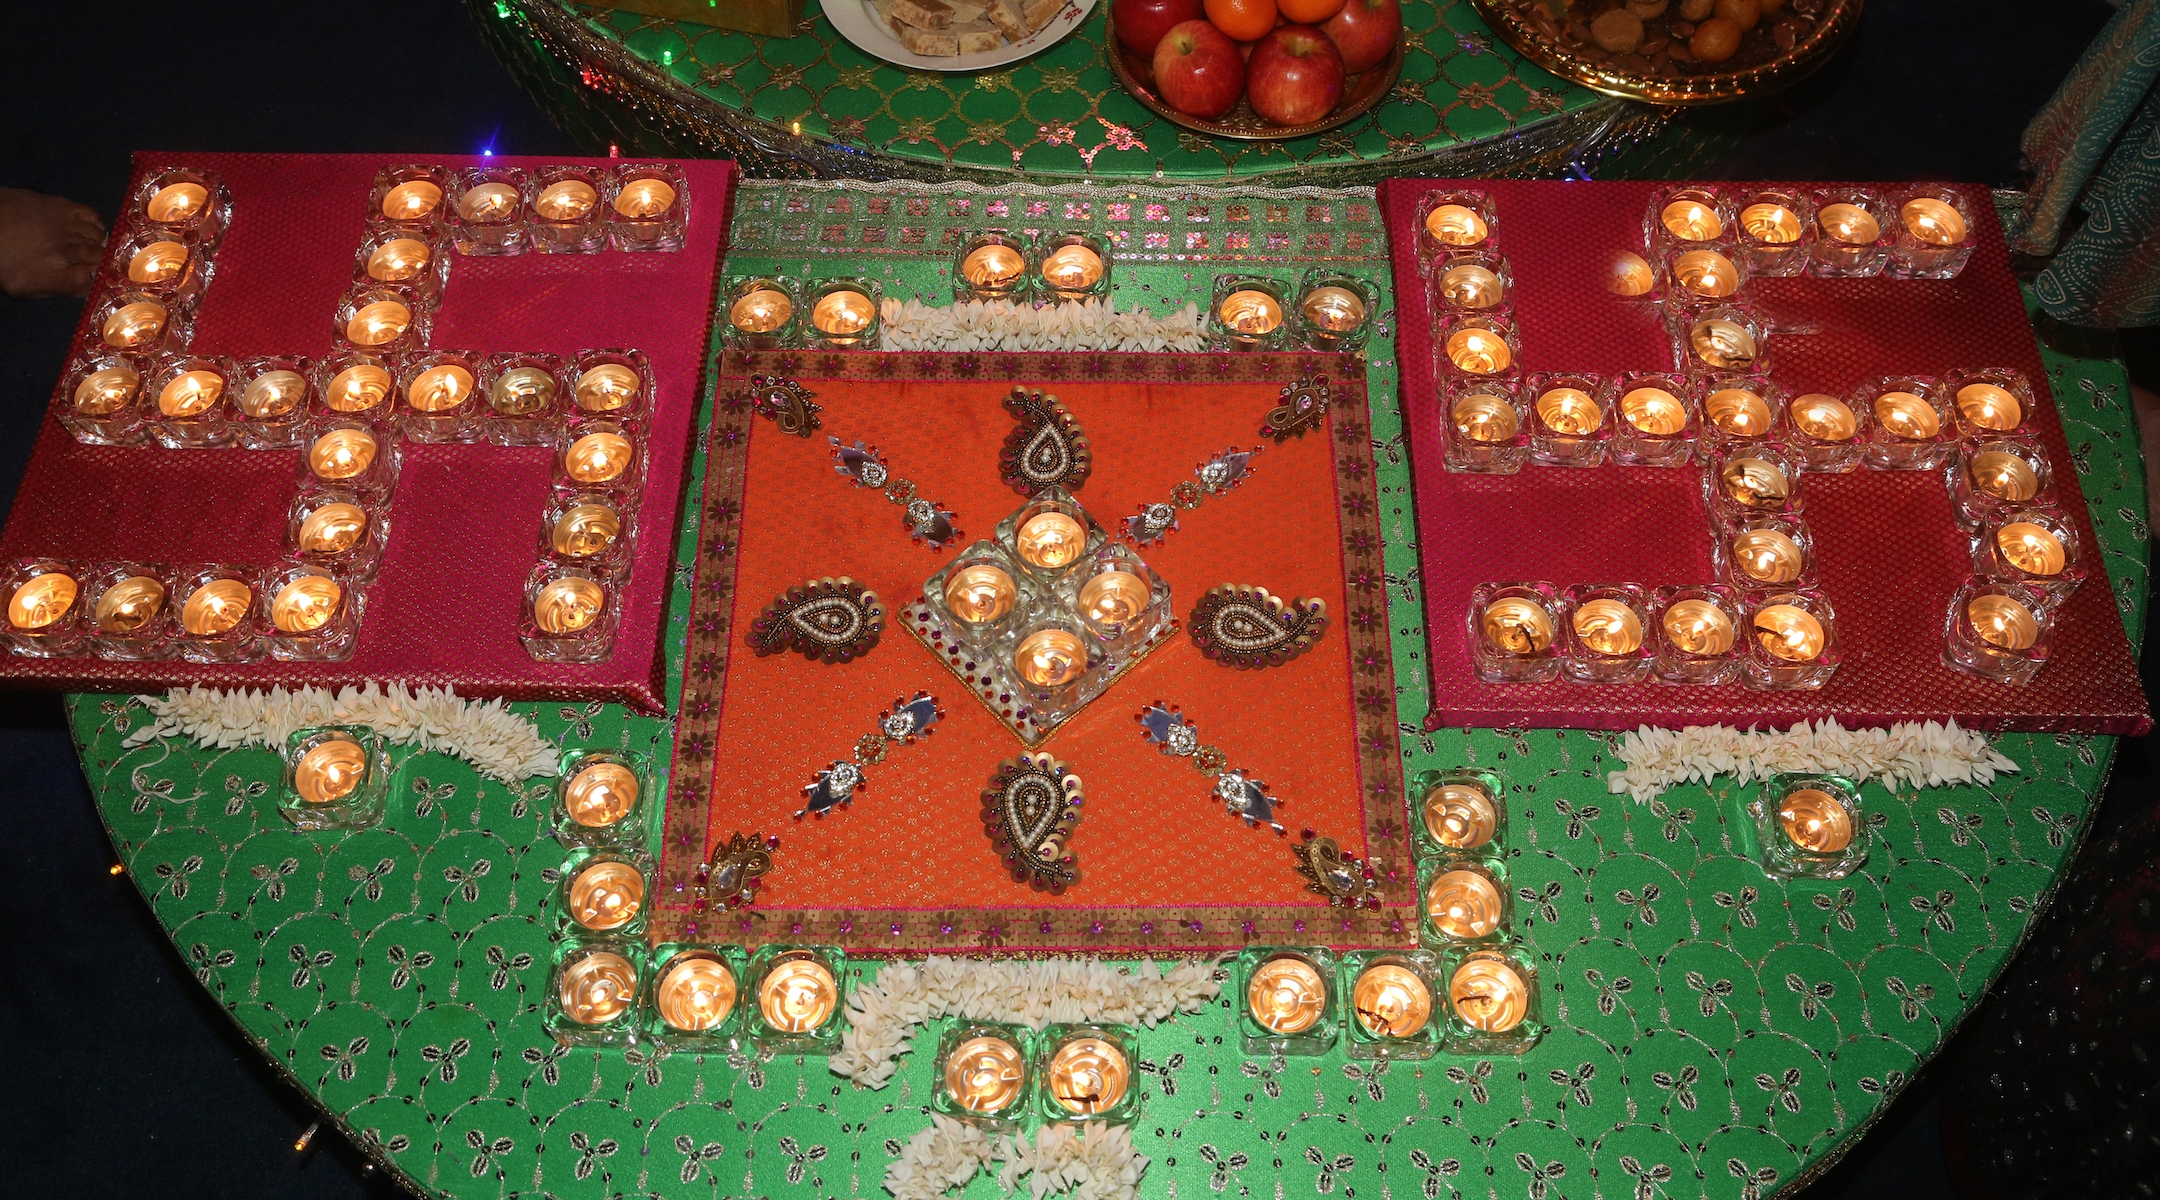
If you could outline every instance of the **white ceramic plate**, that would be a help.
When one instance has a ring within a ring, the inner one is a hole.
[[[818,0],[826,17],[842,36],[868,54],[902,67],[943,72],[977,72],[1002,66],[1027,58],[1052,46],[1076,28],[1093,8],[1097,0],[1068,0],[1043,28],[1018,43],[1007,42],[992,51],[948,57],[921,56],[910,52],[896,39],[868,0]]]

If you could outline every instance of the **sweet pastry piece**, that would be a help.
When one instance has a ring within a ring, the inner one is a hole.
[[[958,54],[981,53],[997,49],[1003,42],[999,29],[990,22],[983,20],[974,20],[963,25],[955,24],[950,31],[957,36]]]
[[[929,57],[950,57],[994,51],[1008,40],[1019,42],[1049,23],[1065,0],[872,0],[874,9],[904,47],[912,53]]]
[[[989,18],[1008,39],[1015,42],[1021,41],[1046,25],[1061,7],[1063,0],[989,0]]]
[[[892,20],[920,29],[933,31],[947,29],[954,24],[953,9],[943,0],[892,0],[890,14]]]

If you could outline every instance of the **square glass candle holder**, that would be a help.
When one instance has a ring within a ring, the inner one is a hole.
[[[1691,312],[1675,309],[1669,316],[1675,332],[1675,360],[1683,364],[1690,373],[1732,372],[1765,374],[1769,371],[1768,331],[1758,316],[1749,306],[1727,302]]]
[[[128,203],[128,216],[148,226],[175,233],[192,235],[209,253],[220,243],[231,218],[232,200],[229,192],[216,173],[180,165],[155,169],[136,188]]]
[[[251,449],[290,448],[301,443],[309,413],[322,407],[314,395],[313,361],[300,356],[272,355],[243,359],[234,363],[233,404],[237,412],[236,439],[241,446]]]
[[[1565,467],[1593,467],[1603,463],[1614,428],[1615,395],[1612,380],[1598,375],[1568,372],[1533,373],[1525,380],[1523,393],[1531,413],[1530,460],[1541,465]]]
[[[1952,669],[2005,685],[2029,684],[2050,658],[2054,611],[2046,595],[2019,584],[1969,577],[1953,596],[1945,613],[1943,663]]]
[[[2024,507],[2052,507],[2057,499],[2054,479],[2048,456],[2036,440],[2001,438],[1964,441],[1945,469],[1954,515],[1968,534],[1977,532],[2004,511]]]
[[[1305,347],[1324,353],[1351,351],[1363,346],[1368,340],[1378,308],[1378,295],[1369,282],[1355,276],[1322,268],[1311,268],[1304,272],[1298,285],[1297,326]]]
[[[1470,251],[1435,259],[1427,269],[1428,292],[1433,313],[1454,312],[1468,314],[1506,315],[1511,308],[1512,274],[1507,260],[1493,251]]]
[[[1340,972],[1348,1006],[1349,1055],[1352,1059],[1417,1060],[1431,1057],[1439,1049],[1441,1027],[1436,979],[1440,965],[1439,956],[1430,950],[1355,952],[1345,955]]]
[[[1495,208],[1490,194],[1482,190],[1460,189],[1428,192],[1419,198],[1417,209],[1418,230],[1417,243],[1420,256],[1432,259],[1491,249],[1495,244],[1497,225]]]
[[[748,1039],[764,1053],[829,1055],[839,1044],[845,1022],[843,1003],[848,959],[839,947],[768,944],[757,949],[748,966],[750,1010],[744,1015]]]
[[[1021,704],[1046,724],[1062,721],[1099,694],[1108,681],[1109,649],[1091,634],[1079,619],[1046,609],[1033,611],[1026,622],[1016,627],[1012,649],[1008,657],[1012,683]]]
[[[193,311],[212,273],[209,260],[203,255],[198,241],[192,233],[156,226],[143,226],[125,235],[111,257],[110,286],[160,296],[171,311]]]
[[[358,588],[374,581],[389,530],[389,506],[369,499],[361,492],[333,485],[301,487],[287,511],[287,546],[296,561],[335,577],[347,578]]]
[[[1421,771],[1410,780],[1410,791],[1415,800],[1414,840],[1420,852],[1445,855],[1491,853],[1506,833],[1505,782],[1497,772],[1478,768]]]
[[[291,662],[342,661],[352,653],[360,619],[361,593],[350,581],[303,562],[267,568],[256,590],[262,601],[258,610],[262,643],[273,659]]]
[[[1034,1072],[1039,1113],[1049,1122],[1128,1124],[1140,1113],[1140,1095],[1136,1079],[1138,1058],[1134,1031],[1126,1027],[1096,1023],[1050,1024],[1035,1040]]]
[[[1975,246],[1971,205],[1962,190],[1940,183],[1924,183],[1896,190],[1887,200],[1896,215],[1885,274],[1894,279],[1948,279],[1956,277],[1970,260]]]
[[[609,244],[618,251],[639,252],[669,252],[681,250],[685,242],[690,198],[687,183],[679,170],[669,163],[623,163],[614,167],[605,192]]]
[[[1731,248],[1721,243],[1715,246],[1693,245],[1675,245],[1666,250],[1663,264],[1667,298],[1674,306],[1684,309],[1694,309],[1731,302],[1740,294],[1747,278],[1744,267],[1725,252]]]
[[[92,568],[84,579],[81,607],[92,654],[111,661],[152,661],[172,658],[175,652],[171,643],[176,629],[169,572],[161,565],[132,562],[107,562]]]
[[[563,374],[568,383],[569,410],[583,415],[640,421],[649,414],[653,393],[652,369],[646,355],[637,349],[601,349],[581,351]]]
[[[833,279],[811,286],[804,298],[807,311],[802,332],[803,343],[819,350],[876,350],[880,343],[882,290],[879,282],[869,279]]]
[[[1562,672],[1565,677],[1581,683],[1637,683],[1649,677],[1656,646],[1649,628],[1649,595],[1641,585],[1630,583],[1572,585],[1563,595]]]
[[[1872,406],[1866,403],[1856,408],[1845,399],[1826,393],[1806,393],[1792,397],[1785,405],[1786,426],[1784,439],[1788,449],[1804,458],[1808,473],[1847,473],[1858,467],[1873,425]]]
[[[1236,1023],[1244,1052],[1253,1055],[1315,1055],[1325,1053],[1335,1042],[1342,1016],[1337,991],[1337,960],[1327,947],[1258,947],[1248,947],[1237,957],[1234,977],[1236,989],[1230,999],[1237,1008]]]
[[[644,1032],[647,1037],[680,1053],[725,1053],[735,1047],[745,1009],[746,954],[740,947],[697,942],[665,942],[651,948],[649,977],[644,993]]]
[[[1441,954],[1439,979],[1444,980],[1442,1047],[1444,1053],[1470,1055],[1520,1055],[1534,1046],[1544,1033],[1538,975],[1534,963],[1518,945],[1502,944],[1455,947]]]
[[[1478,378],[1514,377],[1518,372],[1519,352],[1513,323],[1502,315],[1445,313],[1441,317],[1436,345],[1437,365],[1443,377],[1450,374]]]
[[[1003,1132],[1018,1131],[1028,1114],[1031,1083],[1030,1056],[1032,1036],[1024,1026],[992,1022],[962,1022],[946,1029],[938,1041],[931,1105],[933,1111],[984,1129]]]
[[[1213,349],[1234,352],[1278,350],[1284,342],[1288,317],[1284,286],[1279,281],[1265,277],[1233,273],[1216,275],[1209,315],[1210,342]]]
[[[1691,461],[1702,426],[1695,390],[1684,376],[1670,373],[1629,372],[1620,376],[1614,388],[1617,409],[1607,455],[1615,462],[1625,465],[1669,467],[1684,466]]]
[[[1542,683],[1556,679],[1560,671],[1559,598],[1553,584],[1542,582],[1486,583],[1474,589],[1466,615],[1475,673],[1483,683]]]
[[[1805,509],[1805,463],[1799,456],[1777,446],[1765,443],[1756,445],[1731,445],[1709,450],[1703,455],[1702,486],[1712,521],[1737,522],[1760,516],[1799,516]]]
[[[2040,402],[2023,373],[2010,368],[1956,368],[1944,373],[1939,382],[1949,400],[1961,434],[1969,440],[2028,439],[2035,436],[2033,420]]]
[[[724,281],[722,311],[727,315],[721,333],[728,344],[747,350],[776,350],[793,343],[798,324],[798,302],[792,285],[784,280],[769,276],[730,276]]]
[[[541,554],[563,564],[581,566],[620,580],[629,572],[635,529],[635,511],[622,498],[603,492],[557,488],[544,512],[541,530]]]
[[[925,583],[924,603],[941,618],[940,625],[979,652],[996,658],[1009,651],[1014,632],[1029,616],[1029,592],[1019,586],[1024,573],[1015,556],[998,542],[986,539],[973,543]]]
[[[504,256],[522,254],[527,246],[526,212],[530,194],[526,173],[517,167],[485,166],[459,170],[452,178],[445,205],[448,232],[459,253],[471,256]]]
[[[263,656],[262,640],[253,619],[261,604],[256,585],[256,571],[228,564],[191,564],[175,567],[172,602],[176,609],[179,628],[173,640],[183,660],[200,663],[228,663],[252,661]]]
[[[646,438],[639,422],[606,416],[596,417],[577,415],[566,418],[557,434],[553,462],[552,481],[556,488],[596,492],[626,499],[635,497],[644,477]]]
[[[571,936],[640,938],[646,929],[652,900],[652,860],[644,850],[572,849],[561,867],[557,883],[556,916],[558,930]]]
[[[94,340],[91,345],[106,350],[144,354],[183,349],[191,339],[191,327],[185,312],[171,308],[163,297],[134,288],[107,288],[100,291],[93,302],[92,315],[86,327]]]
[[[407,357],[397,375],[397,425],[406,439],[423,444],[444,444],[476,441],[479,436],[481,402],[478,383],[484,374],[483,357],[469,351],[439,350]]]
[[[1891,227],[1896,220],[1883,196],[1873,189],[1857,187],[1836,187],[1815,190],[1811,196],[1815,206],[1816,238],[1810,250],[1809,273],[1819,278],[1868,277],[1882,273],[1892,241]]]
[[[1713,555],[1721,579],[1737,588],[1751,591],[1813,588],[1817,582],[1817,572],[1812,537],[1803,518],[1788,516],[1728,517],[1713,517],[1714,538]]]
[[[2088,574],[2077,529],[2060,510],[2029,507],[2005,510],[1993,516],[1972,541],[1973,572],[1986,579],[2023,585],[2045,596],[2051,608],[2063,604]]]
[[[437,166],[420,164],[389,166],[379,172],[371,189],[367,207],[367,220],[370,227],[386,227],[430,232],[441,228],[446,218],[445,200],[452,183],[450,170]]]
[[[394,420],[397,360],[384,354],[349,350],[338,350],[315,361],[309,373],[311,416],[316,420],[349,418],[387,427]]]
[[[1866,380],[1848,395],[1848,406],[1868,408],[1871,418],[1862,457],[1864,465],[1872,469],[1901,470],[1936,470],[1954,454],[1957,428],[1950,406],[1938,381],[1930,376],[1894,375]]]
[[[235,411],[231,404],[234,369],[229,358],[195,355],[166,355],[156,359],[144,393],[149,400],[147,416],[151,435],[160,445],[170,449],[223,447],[233,444],[236,434]]]
[[[388,287],[354,287],[341,297],[333,319],[333,340],[336,345],[380,355],[389,355],[423,350],[427,344],[431,313],[409,295]]]
[[[393,430],[356,419],[341,418],[312,422],[298,471],[302,487],[329,486],[345,488],[365,498],[371,504],[387,500],[394,488],[398,467],[398,449]]]
[[[1705,449],[1732,446],[1766,445],[1783,427],[1786,399],[1783,389],[1761,374],[1711,373],[1698,381],[1703,415],[1702,442]]]
[[[1768,187],[1743,191],[1734,198],[1737,222],[1735,251],[1738,260],[1749,274],[1760,277],[1791,277],[1805,272],[1817,231],[1814,206],[1808,194],[1800,188]]]
[[[607,188],[607,175],[598,168],[570,165],[542,167],[531,174],[526,233],[533,250],[543,253],[596,253],[607,246],[608,231],[601,200]]]
[[[1031,246],[1023,236],[1001,229],[991,229],[974,235],[957,250],[950,264],[951,288],[956,301],[1000,302],[1024,298],[1032,283]]]
[[[10,563],[2,586],[7,598],[5,633],[10,648],[20,656],[42,658],[73,656],[80,651],[85,631],[81,598],[83,569],[74,564],[51,558],[22,558]]]
[[[1749,597],[1744,623],[1748,634],[1741,675],[1747,686],[1761,690],[1817,690],[1832,677],[1842,659],[1835,609],[1819,591],[1776,591]]]
[[[1120,542],[1108,542],[1060,580],[1060,587],[1087,631],[1111,655],[1129,654],[1147,643],[1170,618],[1170,586],[1132,548]]]
[[[1670,251],[1730,246],[1737,233],[1737,224],[1730,197],[1716,185],[1701,183],[1677,183],[1659,188],[1654,192],[1643,219],[1645,242],[1659,259],[1668,258]]]
[[[1506,937],[1511,911],[1504,865],[1498,858],[1446,855],[1422,859],[1418,865],[1421,914],[1418,937],[1423,945],[1442,947],[1464,943],[1492,941]]]
[[[505,446],[552,446],[562,420],[562,361],[552,354],[513,352],[493,354],[486,361],[480,383],[481,397],[486,407],[479,413],[482,436],[488,443]]]
[[[1448,375],[1441,380],[1441,397],[1446,406],[1445,465],[1449,471],[1492,474],[1516,474],[1529,457],[1530,417],[1519,379]]]
[[[336,725],[295,729],[284,742],[279,812],[297,828],[306,831],[361,829],[377,826],[383,817],[391,768],[384,757],[382,736],[371,727],[359,725]]]
[[[352,283],[355,287],[393,289],[411,296],[416,307],[433,307],[438,305],[449,272],[451,243],[440,234],[392,227],[371,230],[356,252]]]
[[[639,848],[646,844],[650,759],[642,753],[619,749],[571,748],[561,753],[553,803],[553,823],[557,840],[569,846]]]
[[[1603,285],[1608,293],[1624,301],[1652,305],[1662,304],[1664,292],[1659,274],[1642,255],[1630,250],[1616,250],[1608,256],[1602,278]]]
[[[1723,685],[1738,679],[1745,649],[1739,636],[1745,614],[1739,591],[1724,585],[1684,585],[1661,587],[1652,595],[1651,622],[1656,640],[1653,674],[1661,681],[1676,684]]]
[[[603,1047],[628,1047],[640,1040],[639,1015],[647,963],[647,949],[633,940],[565,938],[556,943],[543,1022],[545,1028],[560,1044]]]
[[[1108,543],[1108,534],[1063,487],[1054,486],[1038,490],[1026,503],[1002,520],[994,530],[994,540],[1011,554],[1016,565],[1029,577],[1052,585]]]
[[[61,381],[54,407],[58,421],[77,441],[91,445],[122,446],[143,444],[148,437],[144,422],[143,392],[145,377],[151,369],[148,359],[141,355],[103,351],[77,357]]]
[[[526,582],[524,607],[520,623],[520,639],[531,656],[539,661],[558,663],[584,663],[604,661],[611,655],[618,622],[619,594],[608,574],[585,567],[543,562],[535,565]]]
[[[1770,876],[1786,879],[1843,879],[1859,868],[1866,859],[1867,833],[1858,784],[1849,778],[1821,773],[1779,773],[1766,779],[1757,797],[1745,806],[1749,821],[1743,828],[1754,834],[1760,863]]]

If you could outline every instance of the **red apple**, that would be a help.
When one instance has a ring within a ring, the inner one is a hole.
[[[1343,8],[1322,27],[1338,49],[1346,71],[1354,73],[1373,67],[1386,59],[1400,37],[1403,23],[1400,0],[1348,0]]]
[[[1249,99],[1255,112],[1278,125],[1299,125],[1319,120],[1333,110],[1343,96],[1345,73],[1342,57],[1331,40],[1317,27],[1286,23],[1259,40],[1248,63]]]
[[[1175,25],[1189,20],[1200,19],[1203,14],[1203,0],[1113,0],[1111,12],[1118,40],[1124,45],[1143,57],[1151,57],[1163,36]]]
[[[1153,75],[1164,100],[1182,113],[1208,120],[1219,118],[1236,106],[1245,86],[1246,68],[1234,42],[1206,20],[1187,20],[1175,25],[1163,36],[1154,52]]]

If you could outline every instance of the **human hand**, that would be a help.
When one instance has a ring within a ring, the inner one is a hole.
[[[12,188],[0,188],[0,293],[17,299],[59,295],[82,296],[87,294],[101,256],[106,235],[106,225],[94,210],[61,197]]]

